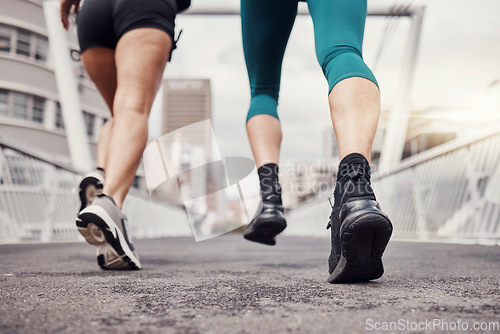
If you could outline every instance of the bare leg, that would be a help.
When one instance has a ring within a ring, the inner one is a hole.
[[[380,111],[380,93],[378,87],[372,82],[366,79],[358,77],[353,77],[341,81],[333,88],[329,96],[329,101],[332,121],[338,142],[339,156],[341,160],[350,153],[361,153],[369,162],[371,158],[372,146],[378,122]]]
[[[85,51],[81,56],[83,64],[92,81],[95,83],[101,95],[105,101],[112,114],[113,102],[115,95],[117,85],[116,78],[115,51],[107,48],[92,48]],[[97,148],[97,167],[106,169],[106,158],[113,125],[113,119],[109,119],[103,126],[100,132]]]
[[[256,163],[257,168],[258,168],[265,164],[272,163],[278,164],[282,134],[279,120],[272,116],[264,114],[253,116],[247,123],[247,132],[249,140]]]
[[[97,146],[97,159],[96,163],[97,167],[102,168],[106,171],[106,159],[108,151],[108,148],[111,137],[112,130],[114,122],[113,117],[105,123],[101,129]]]
[[[85,51],[81,56],[82,62],[91,79],[95,84],[99,92],[102,96],[111,112],[113,109],[113,102],[117,85],[116,77],[115,54],[115,50],[107,48],[91,48]]]
[[[283,215],[283,208],[281,196],[281,189],[279,185],[277,166],[263,166],[269,164],[274,164],[278,165],[282,135],[280,123],[276,117],[265,114],[259,114],[250,118],[247,123],[247,133],[256,163],[257,171],[260,179],[261,197],[262,202],[256,214],[247,227],[244,233],[244,238],[251,241],[269,245],[276,245],[275,237],[286,228],[286,220]]]
[[[113,112],[114,122],[107,154],[106,169],[107,178],[103,192],[112,197],[120,209],[127,193],[133,181],[147,141],[147,121],[154,98],[161,83],[164,69],[172,47],[172,40],[166,33],[160,30],[151,28],[142,28],[130,31],[121,38],[116,49],[115,58],[117,73],[117,88],[113,105]]]

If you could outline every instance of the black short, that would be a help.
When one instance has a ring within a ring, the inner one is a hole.
[[[156,28],[165,31],[172,39],[175,49],[174,28],[174,23],[178,8],[176,0],[85,0],[79,12],[77,19],[78,35],[81,53],[90,48],[95,47],[101,47],[115,49],[120,38],[126,33],[131,30],[141,28]]]

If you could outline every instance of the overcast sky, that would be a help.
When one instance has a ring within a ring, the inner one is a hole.
[[[461,107],[470,108],[490,106],[500,107],[500,84],[491,85],[500,78],[500,1],[496,0],[415,0],[412,4],[426,6],[411,100],[413,108],[444,107]],[[165,78],[210,78],[212,86],[212,108],[215,130],[223,156],[251,156],[244,125],[249,101],[248,82],[241,44],[239,17],[223,17],[179,16],[176,25],[184,31],[171,63],[167,65]],[[312,24],[309,16],[297,17],[286,52],[283,68],[279,113],[283,130],[281,162],[316,161],[322,157],[323,131],[331,126],[327,98],[327,84],[315,57]],[[399,85],[399,75],[410,24],[409,19],[403,18],[397,23],[374,71],[381,87],[383,109],[390,109]],[[388,19],[368,17],[366,27],[364,49],[364,57],[369,66],[373,66],[377,49]],[[152,113],[151,135],[160,136],[158,113]],[[371,0],[369,6],[409,3],[411,1]],[[239,3],[239,0],[193,0],[194,3]]]

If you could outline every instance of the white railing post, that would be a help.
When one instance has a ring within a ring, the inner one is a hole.
[[[68,46],[67,37],[62,25],[59,12],[59,0],[47,0],[43,2],[44,12],[48,35],[52,62],[54,69],[66,134],[71,160],[75,168],[84,171],[88,171],[92,169],[93,165],[93,161],[89,144],[86,132],[86,128],[80,101],[78,90],[78,83],[75,76],[70,55],[70,50]]]
[[[416,7],[413,11],[411,17],[412,21],[410,29],[409,38],[404,58],[401,76],[401,82],[395,103],[390,113],[387,127],[387,131],[385,136],[379,164],[383,168],[389,168],[398,164],[402,158],[407,132],[410,113],[410,98],[417,56],[418,53],[421,28],[424,12],[424,7]]]

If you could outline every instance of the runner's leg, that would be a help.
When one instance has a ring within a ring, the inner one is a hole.
[[[281,129],[277,113],[277,109],[282,62],[289,36],[295,20],[297,9],[297,0],[241,0],[241,16],[243,45],[252,96],[247,118],[247,132],[256,163],[258,168],[267,163],[278,164],[281,139]]]
[[[364,29],[367,10],[366,0],[347,1],[331,0],[308,0],[309,9],[314,25],[317,58],[329,83],[329,100],[332,120],[337,138],[339,150],[340,160],[349,154],[355,152],[361,153],[369,162],[380,111],[380,94],[375,77],[362,59],[362,48]]]
[[[122,36],[116,47],[115,59],[117,72],[117,88],[113,104],[113,112],[114,122],[107,154],[106,169],[106,182],[103,192],[112,197],[120,208],[125,197],[135,177],[135,173],[138,167],[146,144],[148,131],[147,127],[150,110],[157,91],[160,86],[165,66],[169,58],[173,43],[171,37],[162,30],[151,28],[133,29]]]
[[[91,80],[95,83],[97,88],[107,105],[111,113],[113,109],[113,102],[117,87],[116,78],[115,51],[114,49],[96,47],[86,50],[81,56],[83,65]],[[96,165],[101,168],[106,169],[106,156],[114,120],[111,118],[105,123],[101,129],[97,146],[97,161]]]

